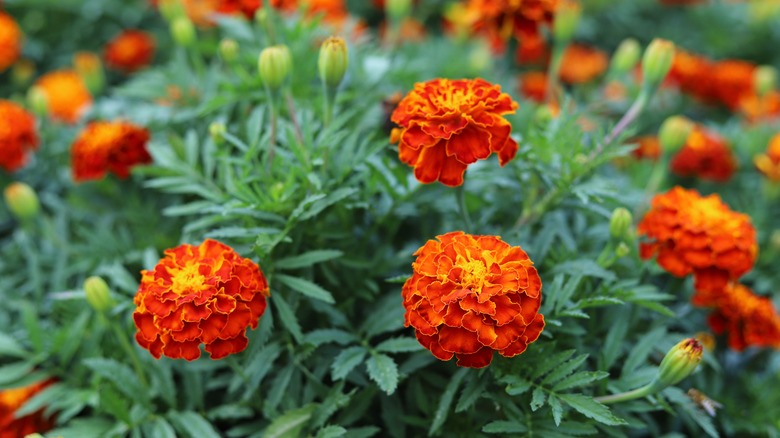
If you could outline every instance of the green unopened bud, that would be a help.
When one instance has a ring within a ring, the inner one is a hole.
[[[34,113],[40,116],[45,116],[48,112],[48,98],[46,92],[39,86],[33,86],[28,89],[27,95],[27,101],[30,108]]]
[[[318,67],[320,76],[324,84],[330,88],[336,88],[342,81],[347,69],[348,63],[348,51],[346,43],[344,39],[340,37],[330,37],[322,43],[319,54]]]
[[[618,207],[613,212],[610,220],[609,231],[612,238],[618,240],[622,241],[629,236],[633,223],[633,219],[630,211],[623,207]]]
[[[259,73],[264,84],[271,90],[276,90],[282,85],[289,74],[292,64],[292,58],[288,47],[284,45],[275,45],[277,46],[267,47],[261,51],[258,61],[258,67]]]
[[[105,281],[101,277],[91,276],[85,280],[83,287],[88,303],[92,306],[95,311],[102,313],[108,311],[113,307],[114,303],[110,293],[109,287]]]
[[[666,355],[659,366],[658,373],[652,384],[655,387],[656,391],[675,384],[692,374],[697,367],[701,360],[703,348],[697,339],[693,338],[688,338],[675,345]]]
[[[35,66],[30,60],[26,59],[20,59],[13,66],[11,74],[13,83],[18,87],[23,87],[27,85],[31,80],[35,74]]]
[[[411,0],[386,0],[385,7],[385,13],[389,16],[391,20],[400,21],[405,18],[410,14],[411,8]]]
[[[219,51],[221,56],[226,62],[231,63],[237,59],[239,50],[239,46],[237,42],[233,39],[225,38],[220,41],[219,47]]]
[[[617,258],[621,258],[626,256],[630,254],[631,250],[629,246],[626,243],[622,242],[618,244],[618,245],[615,249],[615,255]]]
[[[254,16],[255,22],[261,26],[261,28],[265,28],[265,27],[268,23],[269,15],[268,10],[265,8],[261,8],[256,11]]]
[[[642,61],[643,80],[646,88],[654,89],[664,80],[671,68],[675,53],[675,46],[673,42],[666,40],[657,38],[652,40],[646,49]]]
[[[186,14],[183,3],[178,0],[160,0],[158,3],[158,8],[161,14],[166,20],[170,22],[174,20],[175,18]]]
[[[226,132],[226,127],[224,123],[216,121],[209,124],[209,133],[211,137],[213,142],[218,145],[222,144],[224,141],[224,135]]]
[[[183,47],[190,47],[196,42],[196,33],[195,26],[189,18],[185,16],[177,16],[171,21],[170,30],[174,40],[177,44]]]
[[[635,67],[641,55],[641,48],[638,42],[632,38],[627,38],[621,42],[612,57],[610,70],[616,74],[623,74],[628,72]]]
[[[103,89],[105,82],[105,76],[103,66],[99,56],[94,53],[81,51],[74,54],[73,61],[74,69],[84,82],[90,92],[94,94],[99,94]]]
[[[681,148],[686,142],[690,134],[694,128],[694,123],[690,120],[683,116],[676,115],[667,118],[662,124],[658,133],[658,137],[663,151],[669,153],[674,152]]]
[[[560,43],[566,43],[571,40],[575,32],[581,16],[581,8],[578,2],[573,0],[564,0],[559,5],[555,14],[553,26],[553,35],[556,41]]]
[[[4,196],[6,204],[13,215],[20,221],[27,221],[37,216],[40,210],[40,206],[38,198],[34,190],[27,184],[19,182],[13,182],[6,187],[4,191]]]
[[[774,67],[765,65],[757,67],[754,73],[754,87],[756,92],[759,96],[763,96],[776,88],[777,84],[777,71]]]

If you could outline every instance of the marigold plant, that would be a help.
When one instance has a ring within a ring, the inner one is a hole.
[[[157,359],[163,355],[173,358],[183,358],[190,361],[200,357],[202,343],[212,359],[219,359],[244,350],[247,346],[246,328],[255,328],[267,305],[266,299],[270,294],[267,281],[259,267],[252,261],[239,255],[229,246],[208,238],[199,246],[184,244],[165,251],[165,255],[152,270],[143,270],[141,283],[134,300],[137,307],[133,316],[137,328],[136,341]]]
[[[671,160],[670,165],[672,172],[681,176],[693,176],[701,179],[722,182],[729,180],[737,168],[737,162],[726,140],[716,133],[697,125],[689,135],[684,145]]]
[[[81,77],[76,72],[69,70],[58,70],[46,74],[39,78],[35,85],[42,90],[46,98],[48,111],[52,118],[54,119],[73,124],[77,122],[92,104],[92,97]]]
[[[36,149],[38,145],[38,138],[35,125],[35,118],[23,108],[15,103],[5,100],[0,100],[0,145],[0,167],[10,172],[17,170],[25,165],[27,161],[28,152]]]
[[[101,179],[110,171],[118,177],[123,179],[129,177],[130,169],[136,165],[150,163],[152,158],[147,149],[147,143],[149,139],[149,133],[146,129],[124,121],[96,121],[88,124],[81,132],[73,144],[71,150],[71,157],[74,180],[78,182]]]
[[[502,115],[514,113],[518,106],[507,93],[501,93],[500,86],[491,84],[481,79],[467,80],[436,79],[423,83],[417,83],[414,88],[398,105],[390,119],[399,126],[391,133],[391,142],[399,144],[399,160],[414,167],[414,175],[421,183],[431,183],[437,180],[448,186],[458,186],[463,184],[463,176],[468,165],[497,153],[502,166],[513,159],[518,149],[517,143],[510,137],[511,125]]]
[[[773,182],[780,182],[780,134],[776,134],[770,141],[765,153],[756,155],[754,158],[754,163],[757,169],[769,180]]]
[[[44,415],[43,408],[37,411],[17,418],[15,412],[30,399],[55,382],[52,380],[46,380],[25,386],[0,390],[0,438],[21,438],[33,433],[44,433],[52,429],[54,425],[54,419]]]
[[[538,312],[541,302],[541,280],[528,255],[519,247],[513,247],[495,236],[476,236],[459,232],[450,232],[429,241],[414,253],[418,258],[412,265],[414,273],[404,284],[402,292],[406,325],[414,328],[419,342],[441,360],[449,360],[455,355],[458,366],[479,368],[490,365],[494,351],[508,358],[524,352],[529,344],[537,339],[544,327],[544,316]]]
[[[21,53],[22,39],[23,36],[21,30],[14,19],[9,15],[0,10],[0,72],[5,70],[16,62]]]
[[[775,309],[771,299],[757,295],[748,287],[739,283],[729,283],[716,297],[709,305],[716,308],[709,318],[709,323],[713,331],[717,334],[727,333],[729,347],[737,351],[741,351],[750,346],[780,348],[780,316]]]
[[[130,73],[143,68],[149,65],[153,59],[155,48],[155,42],[153,37],[147,33],[139,30],[132,29],[123,31],[108,43],[105,48],[104,53],[106,64],[110,67]]]

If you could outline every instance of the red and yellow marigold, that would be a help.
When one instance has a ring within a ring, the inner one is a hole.
[[[38,139],[35,127],[35,118],[22,107],[13,102],[0,99],[0,135],[0,167],[10,172],[15,171],[24,166],[27,161],[28,152],[35,150],[38,145]]]
[[[402,99],[392,115],[391,120],[400,127],[393,130],[390,142],[399,143],[399,160],[414,167],[414,175],[421,183],[431,183],[437,180],[448,186],[460,186],[463,182],[463,176],[468,165],[497,153],[502,166],[513,159],[518,149],[517,143],[510,137],[511,125],[502,115],[514,113],[518,106],[507,93],[501,93],[500,86],[491,84],[481,79],[468,80],[435,79],[424,83],[417,83],[412,91]]]
[[[735,282],[728,284],[722,292],[716,295],[713,301],[709,305],[715,307],[715,311],[709,316],[709,323],[713,331],[717,334],[727,333],[729,347],[737,351],[741,351],[750,346],[780,348],[780,316],[775,309],[771,299],[757,295],[748,287]]]
[[[92,97],[81,77],[75,71],[67,70],[61,70],[48,73],[39,78],[35,84],[35,86],[41,89],[46,98],[47,106],[48,111],[52,118],[68,123],[73,124],[77,122],[90,106],[92,102]]]
[[[134,301],[137,307],[133,317],[138,330],[135,340],[157,359],[164,355],[171,358],[181,358],[191,361],[200,357],[202,343],[212,359],[219,359],[244,350],[249,342],[245,334],[247,327],[256,328],[267,306],[266,297],[270,296],[268,284],[261,270],[254,262],[237,254],[231,247],[214,240],[208,239],[198,246],[184,244],[165,251],[165,257],[158,262],[154,269],[142,271],[142,280]]]
[[[686,177],[691,176],[706,180],[724,182],[731,178],[737,167],[737,161],[728,144],[721,136],[698,125],[689,135],[684,145],[671,160],[670,167],[675,174]]]
[[[640,254],[645,260],[657,255],[657,263],[671,274],[681,278],[692,273],[695,277],[697,291],[706,291],[721,288],[730,280],[737,279],[753,268],[757,255],[756,231],[747,215],[733,211],[715,194],[703,197],[694,190],[689,190],[678,186],[665,193],[657,195],[652,200],[651,207],[638,226],[638,235],[646,237],[647,241],[640,244]]]
[[[71,150],[71,155],[74,180],[78,182],[101,179],[110,171],[122,179],[129,177],[131,167],[141,164],[151,163],[152,159],[146,147],[149,137],[149,132],[144,128],[122,121],[109,122],[105,121],[96,121],[88,124],[81,132],[73,144]]]
[[[15,20],[8,14],[0,10],[0,72],[2,72],[14,64],[21,54],[22,42],[23,36],[21,30]]]
[[[153,37],[147,33],[139,30],[132,29],[123,31],[106,45],[104,52],[104,57],[108,66],[129,73],[144,68],[150,64],[154,55],[155,47],[155,42]]]
[[[770,141],[766,151],[764,154],[760,154],[754,157],[754,163],[757,169],[769,180],[773,182],[780,182],[780,134],[776,134]]]
[[[418,341],[439,359],[446,361],[456,356],[458,366],[479,368],[490,365],[494,351],[508,358],[524,353],[528,345],[538,338],[545,325],[543,315],[538,313],[541,301],[541,280],[528,255],[519,247],[513,247],[495,236],[476,236],[458,232],[451,232],[429,241],[414,253],[418,257],[412,265],[414,273],[403,286],[402,294],[405,310],[405,325],[414,327]]]
[[[579,44],[570,44],[565,50],[561,61],[561,65],[559,75],[562,82],[570,84],[578,84],[590,82],[606,71],[609,64],[609,56],[604,52],[594,48]]]
[[[44,410],[41,409],[31,414],[18,418],[15,417],[15,412],[30,399],[55,382],[52,380],[46,380],[22,387],[0,390],[0,438],[21,438],[33,433],[44,433],[50,430],[54,427],[54,419],[44,415]]]

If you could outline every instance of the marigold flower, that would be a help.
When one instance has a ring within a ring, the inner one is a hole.
[[[671,160],[670,167],[675,174],[682,176],[694,176],[706,180],[721,182],[727,181],[737,169],[737,161],[726,141],[719,135],[700,126],[696,126],[689,135],[684,145]]]
[[[543,315],[538,313],[541,301],[541,280],[528,255],[519,247],[513,247],[494,236],[474,236],[459,231],[437,236],[437,240],[430,240],[415,252],[416,260],[412,265],[414,272],[404,285],[402,292],[406,326],[414,327],[418,341],[439,359],[446,361],[455,356],[459,366],[477,368],[485,367],[491,363],[494,351],[508,358],[524,353],[528,345],[538,338],[545,325]]]
[[[127,178],[132,167],[139,164],[151,163],[152,159],[145,146],[149,139],[149,133],[146,129],[127,122],[118,121],[112,122],[98,121],[89,123],[81,132],[71,148],[71,154],[74,180],[78,182],[90,180],[102,179],[109,171],[123,179]]]
[[[776,134],[770,141],[765,154],[760,154],[754,157],[754,163],[757,169],[769,180],[775,182],[780,182],[780,134]]]
[[[671,69],[667,77],[668,82],[678,85],[681,90],[692,95],[705,102],[711,103],[715,101],[714,83],[711,79],[710,74],[713,68],[713,63],[701,56],[687,52],[677,48],[673,60]]]
[[[502,166],[513,159],[518,149],[517,143],[510,137],[511,125],[502,115],[514,113],[518,106],[509,95],[500,91],[500,86],[491,84],[481,79],[466,80],[435,79],[427,82],[415,84],[415,88],[401,101],[390,119],[399,126],[391,134],[391,143],[399,143],[399,159],[415,168],[415,178],[424,183],[431,183],[437,180],[448,186],[460,186],[463,182],[463,176],[468,165],[497,153]]]
[[[715,63],[713,70],[710,73],[710,81],[715,84],[714,90],[716,98],[723,104],[732,110],[737,109],[742,99],[754,93],[754,74],[756,69],[756,65],[745,61],[737,60],[723,60]]]
[[[650,240],[640,244],[640,256],[646,260],[656,255],[658,264],[674,276],[681,277],[691,274],[695,275],[697,291],[712,290],[723,286],[728,280],[739,278],[752,268],[757,256],[756,231],[747,215],[732,211],[716,193],[703,198],[698,192],[677,186],[665,193],[656,195],[651,202],[651,207],[638,226],[638,234]]]
[[[661,149],[658,137],[654,136],[643,136],[633,140],[632,143],[636,143],[637,147],[632,152],[632,156],[637,159],[657,160],[661,155]]]
[[[546,72],[536,71],[532,71],[521,74],[519,78],[521,94],[525,97],[536,102],[540,103],[544,102],[547,93],[548,79]]]
[[[718,294],[710,305],[714,305],[715,310],[709,317],[709,325],[716,334],[728,333],[728,343],[730,348],[739,352],[750,346],[780,348],[780,318],[772,302],[769,298],[757,295],[748,287],[735,282],[728,284],[722,292]]]
[[[606,71],[609,64],[609,57],[605,52],[580,44],[570,44],[565,50],[563,55],[559,74],[561,81],[570,84],[578,84],[590,82]]]
[[[107,65],[111,67],[125,72],[130,73],[148,66],[151,62],[154,55],[155,47],[155,42],[153,37],[147,33],[139,30],[132,29],[123,31],[106,45],[104,55]]]
[[[45,417],[43,409],[19,418],[15,418],[15,412],[25,403],[34,396],[55,382],[50,379],[26,386],[17,388],[0,390],[0,438],[21,438],[29,434],[40,432],[46,432],[50,430],[54,427],[54,419]]]
[[[205,343],[205,349],[213,359],[219,359],[244,350],[249,342],[245,334],[247,327],[255,328],[267,305],[266,297],[270,296],[268,284],[260,268],[249,259],[241,257],[229,246],[208,238],[199,246],[184,244],[164,252],[165,257],[159,261],[153,270],[142,270],[142,280],[134,301],[137,307],[133,317],[138,330],[136,341],[158,359],[163,355],[172,358],[183,358],[189,361],[199,358],[201,354],[200,345]]]
[[[35,85],[41,89],[46,97],[48,111],[52,118],[71,124],[76,123],[79,119],[92,103],[92,97],[82,79],[75,71],[67,70],[61,70],[48,73],[38,79]]]
[[[16,21],[8,14],[0,11],[0,72],[4,71],[16,62],[21,53],[22,41],[23,35]]]
[[[739,105],[739,110],[748,122],[754,122],[775,119],[780,117],[780,92],[776,91],[771,91],[762,96],[755,93],[743,97]]]
[[[0,141],[0,167],[10,172],[16,171],[26,164],[28,151],[37,150],[38,140],[35,128],[35,118],[22,107],[13,102],[0,99]]]

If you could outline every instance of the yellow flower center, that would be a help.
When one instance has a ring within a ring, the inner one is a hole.
[[[186,265],[173,274],[171,278],[172,283],[171,290],[181,295],[194,292],[197,292],[206,288],[207,286],[205,277],[199,273],[199,264],[195,263],[191,263]]]
[[[473,260],[461,265],[463,272],[461,276],[461,283],[464,288],[468,288],[477,294],[481,293],[487,270],[484,262],[479,260]]]

